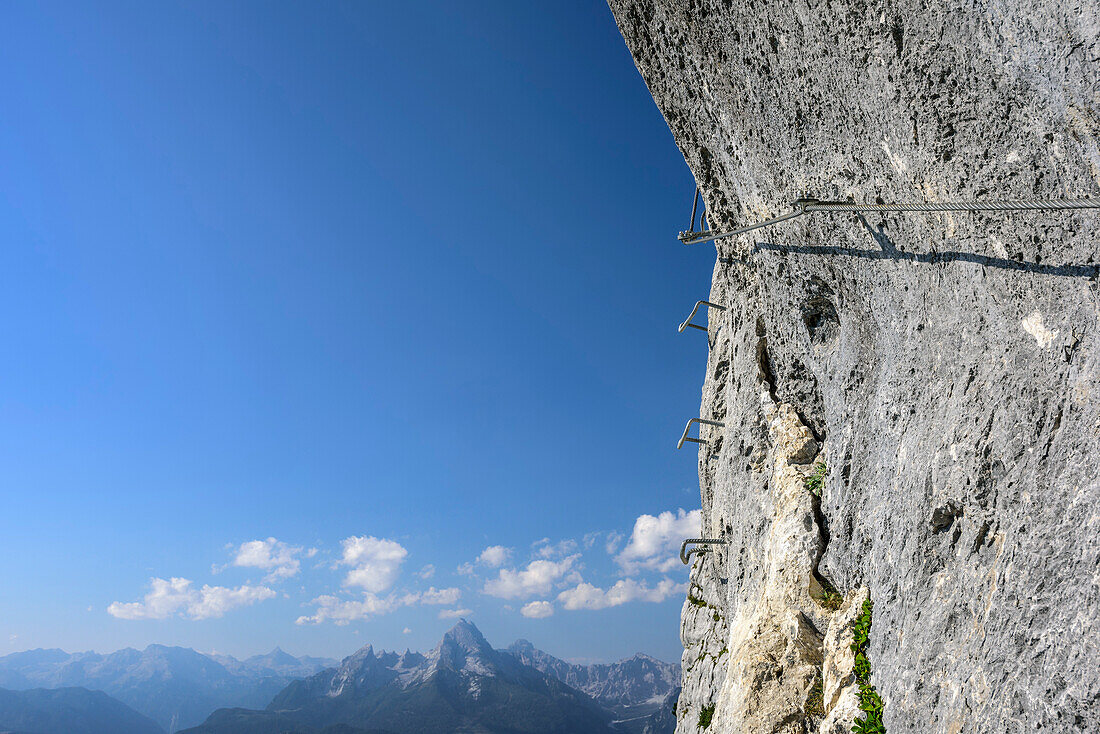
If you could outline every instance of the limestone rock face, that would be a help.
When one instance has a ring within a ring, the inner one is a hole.
[[[758,488],[772,507],[772,518],[761,541],[764,552],[753,572],[759,576],[753,593],[742,595],[730,622],[730,662],[714,719],[719,731],[807,732],[810,720],[802,716],[792,719],[791,712],[803,712],[812,684],[820,676],[822,636],[819,631],[828,623],[826,614],[810,595],[815,566],[824,542],[814,514],[815,497],[804,488],[805,478],[795,464],[805,464],[815,456],[806,449],[817,445],[789,405],[776,406],[767,391],[761,393],[759,415],[766,424],[771,447]],[[729,467],[721,463],[718,482],[723,482]]]
[[[864,603],[868,598],[867,588],[860,588],[847,599],[837,614],[832,620],[825,638],[823,656],[825,663],[822,670],[823,684],[823,707],[834,720],[841,718],[841,714],[853,714],[858,712],[857,708],[841,705],[841,700],[854,701],[857,687],[854,671],[855,656],[852,647],[854,640],[853,630]],[[827,726],[822,728],[823,733],[829,730]]]
[[[677,706],[677,732],[693,734],[700,731],[700,722],[705,710],[713,712],[726,675],[728,664],[728,643],[729,631],[725,615],[725,554],[721,551],[712,550],[694,558],[690,573],[689,593],[681,612],[681,641],[685,649],[682,658],[683,684],[689,687],[681,690]]]
[[[714,706],[707,732],[849,731],[855,703],[844,669],[842,639],[864,587],[876,604],[869,655],[890,732],[1100,731],[1100,236],[1100,212],[811,215],[719,242],[709,300],[729,307],[713,316],[699,416],[726,423],[702,432],[699,469],[705,536],[725,538],[729,545],[695,563],[690,598],[683,615],[684,669],[678,732],[698,732],[703,709]],[[609,0],[619,27],[705,198],[710,224],[721,230],[788,212],[795,199],[887,201],[1100,197],[1100,2],[990,1],[959,4],[913,0],[884,3],[730,0]],[[816,460],[829,466],[820,499],[800,487]],[[818,602],[826,581],[840,590],[847,603],[833,613]],[[818,678],[825,688],[825,713],[807,704],[807,696]]]

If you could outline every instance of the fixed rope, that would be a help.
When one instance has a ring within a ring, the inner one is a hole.
[[[1078,210],[1100,208],[1100,199],[1036,199],[944,202],[919,202],[895,204],[880,204],[845,202],[831,202],[808,198],[795,201],[792,212],[730,231],[716,232],[712,230],[694,232],[690,231],[680,233],[678,239],[686,245],[690,245],[738,235],[799,217],[812,212],[920,212],[965,211],[969,212],[990,211]]]

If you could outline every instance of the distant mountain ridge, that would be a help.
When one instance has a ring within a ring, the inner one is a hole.
[[[40,649],[16,653],[0,658],[0,687],[14,689],[80,687],[103,691],[157,722],[164,730],[171,731],[201,723],[213,710],[224,707],[262,707],[292,680],[310,675],[336,662],[327,659],[295,658],[277,648],[270,653],[240,661],[228,656],[205,655],[188,648],[151,645],[140,651],[129,648],[105,655],[92,652],[70,653],[56,649]]]
[[[604,706],[622,715],[639,714],[641,708],[653,712],[662,704],[670,692],[679,687],[681,670],[679,665],[665,662],[641,653],[617,662],[583,665],[569,663],[538,649],[529,641],[520,639],[503,651],[514,656],[523,663],[555,677],[570,686],[585,693]]]
[[[290,678],[298,678],[307,677],[339,663],[337,659],[305,656],[296,657],[277,647],[265,655],[257,655],[241,660],[225,655],[213,653],[208,656],[221,664],[232,673],[242,675],[264,675],[268,676],[279,675]]]
[[[151,645],[142,651],[127,649],[106,655],[89,652],[72,654],[56,649],[29,650],[0,658],[0,688],[82,687],[102,690],[159,724],[158,729],[175,732],[190,726],[192,734],[377,734],[469,730],[487,732],[619,732],[625,734],[671,734],[675,727],[675,696],[681,668],[643,654],[613,663],[586,665],[570,664],[519,639],[506,649],[493,649],[473,624],[462,619],[430,653],[377,651],[369,644],[341,661],[293,656],[280,649],[241,660],[225,655],[200,653],[187,648]]]
[[[0,731],[30,734],[164,734],[164,730],[154,721],[104,693],[80,688],[39,689],[20,691],[0,689]]]
[[[289,685],[262,711],[219,711],[186,734],[281,734],[286,731],[307,734],[340,724],[367,729],[393,730],[406,734],[442,734],[456,731],[543,734],[606,734],[612,716],[589,697],[545,673],[520,662],[515,656],[492,648],[473,623],[461,619],[429,654],[384,652],[376,653],[370,644],[344,660],[340,665]]]

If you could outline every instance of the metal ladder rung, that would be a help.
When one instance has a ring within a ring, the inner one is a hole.
[[[728,541],[723,539],[690,538],[684,540],[681,546],[680,553],[680,559],[684,565],[688,565],[690,560],[690,556],[694,554],[701,554],[709,551],[707,545],[728,545]],[[687,550],[688,544],[694,544],[704,546]]]
[[[706,327],[691,323],[701,305],[705,305],[711,308],[715,308],[722,311],[726,311],[726,307],[721,305],[704,300],[698,300],[685,321],[680,324],[677,332],[682,333],[686,327],[694,328],[709,333],[709,327]]]
[[[677,445],[677,449],[681,449],[684,443],[689,441],[694,443],[703,444],[707,444],[706,440],[698,438],[689,438],[688,433],[692,425],[697,423],[721,427],[725,427],[724,423],[712,420],[699,418],[692,418],[687,423]]]

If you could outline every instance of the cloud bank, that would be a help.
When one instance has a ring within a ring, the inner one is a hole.
[[[685,585],[665,578],[652,587],[633,578],[618,580],[613,586],[606,590],[584,582],[571,589],[565,590],[558,595],[557,600],[566,610],[600,610],[636,601],[653,602],[662,602],[675,593],[683,593]]]
[[[531,562],[522,571],[513,568],[500,570],[496,579],[486,581],[483,588],[483,593],[503,599],[515,599],[548,595],[557,583],[564,581],[571,581],[574,577],[579,581],[579,576],[575,569],[579,555],[572,555],[558,561],[540,559]]]
[[[697,537],[701,530],[701,510],[686,511],[680,508],[676,513],[666,511],[657,516],[643,514],[636,519],[632,533],[626,547],[614,558],[626,575],[634,575],[643,570],[653,570],[663,573],[669,572],[679,564],[678,549],[684,538]]]
[[[269,572],[264,579],[268,584],[296,576],[300,570],[300,562],[297,557],[304,553],[308,558],[316,553],[316,548],[305,551],[302,547],[291,546],[271,536],[265,540],[255,540],[242,543],[237,550],[233,562],[234,567],[258,568]]]
[[[277,593],[268,587],[245,585],[234,588],[204,585],[201,589],[193,589],[191,580],[178,577],[167,579],[153,577],[150,581],[150,590],[141,602],[114,602],[108,606],[107,612],[117,618],[126,620],[163,619],[177,615],[195,620],[218,618],[234,608],[246,606],[274,597]]]

